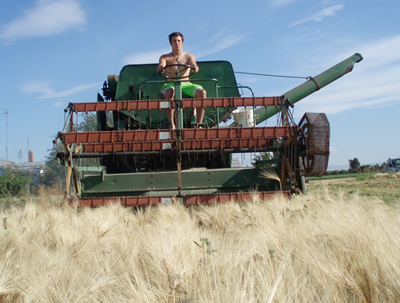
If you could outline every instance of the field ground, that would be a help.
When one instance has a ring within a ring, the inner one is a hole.
[[[331,196],[341,196],[345,198],[350,198],[356,195],[363,197],[367,197],[379,199],[389,205],[400,205],[400,173],[394,174],[379,174],[366,174],[364,178],[362,173],[358,178],[354,178],[323,179],[310,181],[306,186],[309,193],[314,194],[320,194],[328,191]]]
[[[59,195],[44,193],[37,197],[1,200],[0,214],[2,222],[0,233],[0,302],[286,302],[398,302],[400,297],[400,209],[399,204],[400,178],[388,175],[363,180],[349,179],[342,181],[309,181],[307,195],[296,196],[289,200],[279,197],[269,201],[255,201],[244,204],[234,203],[186,208],[179,204],[143,209],[134,209],[113,205],[96,209],[81,209],[63,204]]]

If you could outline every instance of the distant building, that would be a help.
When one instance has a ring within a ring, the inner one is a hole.
[[[23,171],[30,175],[32,181],[36,186],[40,184],[40,180],[41,176],[44,172],[44,162],[22,162],[24,163],[16,164],[17,169],[21,171]]]
[[[236,157],[232,157],[232,161],[231,166],[233,168],[237,168],[241,167],[241,165],[239,159]]]
[[[0,158],[0,176],[4,176],[5,172],[7,168],[7,167],[11,167],[15,165],[16,164],[6,159]]]
[[[44,172],[43,170],[45,165],[44,162],[34,162],[33,159],[33,155],[32,151],[29,151],[29,162],[15,163],[6,159],[0,158],[0,176],[4,176],[5,172],[8,167],[14,167],[18,170],[26,173],[30,176],[32,181],[36,186],[39,185],[41,176]]]

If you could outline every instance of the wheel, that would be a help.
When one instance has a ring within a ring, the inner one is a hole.
[[[330,128],[329,121],[324,113],[305,113],[299,124],[299,133],[300,155],[302,159],[303,165],[304,176],[322,176],[326,171],[328,165],[329,155]]]
[[[315,163],[315,156],[310,154],[309,151],[309,145],[310,127],[309,123],[304,123],[300,128],[300,133],[299,140],[300,146],[306,147],[305,148],[305,153],[301,154],[302,161],[305,172],[309,173],[313,170]]]
[[[172,64],[170,65],[166,65],[164,68],[164,70],[159,72],[160,76],[161,76],[168,79],[177,80],[187,78],[191,76],[195,73],[194,67],[190,65],[182,64]],[[170,67],[182,67],[182,69],[174,71],[168,71],[165,69]],[[189,74],[185,76],[181,76],[181,73],[186,71],[189,67],[190,69],[190,70]],[[173,73],[176,76],[172,76]],[[171,74],[171,75],[167,75],[170,74]]]

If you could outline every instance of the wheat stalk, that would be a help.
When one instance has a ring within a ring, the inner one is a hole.
[[[274,169],[267,167],[269,168],[262,168],[260,173],[260,177],[269,179],[279,181],[280,191],[282,191],[282,187],[280,178]]]

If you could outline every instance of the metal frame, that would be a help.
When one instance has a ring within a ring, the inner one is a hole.
[[[161,100],[141,100],[137,101],[129,100],[124,101],[100,102],[70,103],[64,111],[67,112],[71,112],[75,113],[82,112],[89,113],[87,112],[114,111],[147,110],[156,110],[171,109],[174,103],[170,103],[169,101]],[[179,99],[181,109],[203,107],[210,107],[215,109],[218,107],[234,107],[261,106],[266,107],[270,106],[275,107],[281,106],[280,97],[219,97],[215,98],[191,98]]]
[[[290,197],[291,193],[290,191],[284,191],[282,192],[256,192],[252,193],[248,192],[226,193],[221,193],[209,195],[186,195],[180,199],[175,196],[135,196],[113,197],[89,197],[81,198],[79,202],[80,206],[84,206],[97,207],[105,205],[109,203],[119,203],[124,206],[140,207],[160,204],[167,205],[178,202],[182,202],[186,206],[198,205],[203,204],[226,203],[231,201],[238,202],[244,202],[261,200],[268,200],[280,195],[287,197]]]
[[[281,97],[242,97],[202,98],[183,99],[179,92],[180,83],[176,83],[178,93],[174,102],[160,100],[72,103],[64,110],[69,112],[70,123],[73,124],[73,113],[94,111],[99,112],[105,111],[156,110],[175,108],[178,125],[176,131],[156,129],[85,132],[60,132],[58,136],[66,147],[75,144],[83,147],[83,153],[69,152],[67,165],[72,166],[72,158],[88,157],[118,154],[125,155],[156,153],[176,153],[177,171],[170,173],[169,180],[174,180],[173,175],[177,176],[177,182],[168,183],[166,187],[174,189],[174,196],[180,198],[186,205],[209,203],[216,201],[223,202],[227,199],[241,200],[250,198],[250,194],[242,190],[248,190],[251,186],[244,181],[244,186],[230,189],[231,193],[208,193],[204,190],[198,189],[196,194],[191,194],[186,184],[187,172],[180,169],[181,158],[182,154],[190,152],[199,153],[206,152],[210,153],[253,152],[269,150],[284,151],[281,147],[273,147],[273,140],[280,138],[288,139],[296,134],[296,126],[253,127],[224,127],[183,129],[180,115],[184,109],[203,107],[221,108],[247,106],[281,107]],[[144,185],[130,187],[128,196],[124,195],[124,190],[115,185],[110,192],[119,193],[116,197],[99,198],[93,196],[107,194],[104,189],[100,192],[88,190],[87,182],[83,187],[84,194],[76,187],[76,191],[81,200],[82,205],[96,206],[111,200],[115,202],[121,200],[126,205],[151,205],[165,201],[162,191],[155,193],[156,197],[144,198],[140,193]],[[101,179],[102,184],[110,184],[115,181],[118,176],[114,174],[108,175],[102,172]],[[277,192],[269,192],[261,187],[262,197],[271,197]],[[206,186],[216,188],[208,183],[205,175],[201,174],[204,181],[200,182],[200,188]],[[129,178],[144,178],[143,173],[130,174]],[[213,170],[212,174],[222,178],[226,173]],[[232,174],[241,173],[239,169],[229,169]],[[96,180],[95,176],[84,177],[86,181]],[[252,174],[258,175],[258,169],[251,169]],[[285,192],[289,193],[292,186],[286,186]],[[221,184],[227,183],[229,178],[224,181],[219,180]],[[182,174],[185,174],[185,182],[182,182]],[[78,184],[76,174],[73,182]],[[128,184],[138,184],[132,180]],[[126,180],[127,176],[120,176]],[[254,183],[260,182],[255,179]]]

